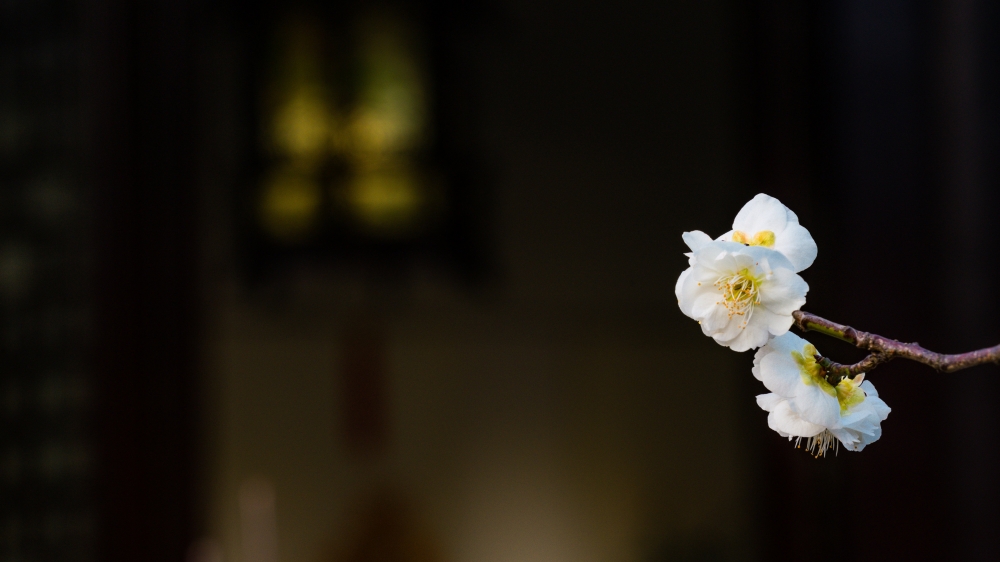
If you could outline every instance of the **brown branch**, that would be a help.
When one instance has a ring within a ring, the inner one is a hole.
[[[824,357],[818,358],[820,364],[832,374],[851,377],[862,372],[867,372],[880,364],[896,358],[904,358],[922,363],[942,372],[952,372],[988,363],[1000,363],[1000,345],[959,354],[942,354],[928,350],[915,343],[905,343],[855,329],[849,326],[839,324],[804,311],[796,311],[792,313],[796,327],[803,331],[816,331],[847,342],[870,352],[869,356],[854,365],[843,365],[835,363]]]
[[[835,362],[826,357],[816,355],[817,361],[822,368],[826,371],[828,380],[832,385],[836,385],[839,380],[843,378],[852,378],[860,374],[869,372],[880,364],[891,360],[891,357],[882,353],[872,353],[857,363],[846,365]]]

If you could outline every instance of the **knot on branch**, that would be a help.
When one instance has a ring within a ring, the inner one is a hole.
[[[831,385],[835,387],[845,378],[853,378],[850,367],[835,362],[828,358],[817,354],[815,357],[818,365],[823,369],[827,382]]]
[[[835,386],[846,377],[852,379],[873,369],[878,365],[892,359],[891,354],[876,352],[870,354],[859,362],[850,365],[846,365],[835,362],[828,358],[820,355],[815,355],[817,364],[821,366],[826,374],[826,379],[831,385]]]

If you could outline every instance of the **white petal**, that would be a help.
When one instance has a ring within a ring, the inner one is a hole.
[[[756,398],[757,404],[764,410],[769,412],[776,408],[779,403],[780,403],[786,400],[779,395],[772,393],[758,395]]]
[[[814,424],[802,419],[790,406],[789,401],[782,401],[771,411],[768,417],[768,424],[771,429],[793,436],[810,437],[818,434],[827,429],[823,426]]]
[[[864,380],[863,381],[860,386],[865,391],[866,397],[878,397],[878,394],[873,384],[870,381]]]
[[[873,408],[878,416],[880,420],[885,420],[888,416],[892,409],[883,401],[881,399],[875,398],[873,401]]]
[[[789,400],[792,407],[799,415],[803,419],[828,428],[840,427],[840,405],[836,397],[828,393],[817,381],[811,384],[802,384],[797,387],[795,395]]]
[[[852,406],[849,411],[844,415],[843,411],[837,427],[852,428],[864,426],[870,422],[863,421],[867,418],[873,418],[877,424],[878,421],[877,416],[869,405],[863,403]]]
[[[729,242],[726,246],[735,246],[736,250],[728,250],[745,257],[745,261],[741,263],[739,267],[746,267],[752,264],[761,267],[760,273],[768,274],[770,270],[780,268],[793,270],[795,266],[782,254],[772,249],[760,246],[746,246],[736,243]]]
[[[867,445],[877,440],[881,437],[882,431],[880,425],[876,430],[874,434],[870,435],[863,434],[859,435],[860,441],[858,448],[856,450],[860,451]]]
[[[701,321],[710,316],[718,308],[725,309],[718,304],[720,297],[715,291],[699,291],[692,293],[690,300],[686,301],[690,303],[688,309],[690,312],[689,316],[697,320]],[[713,333],[719,329],[717,326],[710,329]]]
[[[692,261],[713,269],[717,268],[717,262],[720,257],[725,255],[736,248],[737,244],[716,241],[705,245],[693,252]]]
[[[740,210],[733,222],[733,229],[741,231],[751,236],[760,231],[768,230],[777,234],[786,229],[788,215],[786,207],[779,200],[762,193],[757,195]]]
[[[867,445],[879,439],[881,435],[881,428],[877,428],[874,434],[863,434],[850,429],[842,429],[830,430],[836,436],[848,450],[857,451],[861,451]]]
[[[682,233],[682,239],[693,252],[697,251],[707,244],[712,241],[712,238],[708,235],[701,231],[692,231]]]
[[[690,275],[692,268],[688,268],[681,273],[675,285],[675,295],[679,303],[681,300],[681,290],[683,285],[686,278]]]
[[[762,376],[760,370],[760,364],[762,359],[767,355],[774,352],[775,350],[770,344],[773,339],[768,342],[768,344],[760,348],[755,354],[752,370],[753,375],[759,380],[762,380]]]
[[[777,353],[781,353],[790,357],[792,352],[803,353],[805,348],[810,342],[794,333],[789,333],[773,337],[767,347],[773,350]]]
[[[800,369],[791,356],[784,353],[772,353],[763,358],[760,365],[761,379],[765,386],[769,390],[787,398],[794,397],[799,386],[803,384]]]
[[[694,319],[699,320],[707,313],[705,306],[713,306],[719,299],[718,291],[713,284],[717,274],[696,264],[686,276],[682,274],[683,282],[679,279],[680,289],[677,295],[680,309],[685,314]],[[706,303],[699,300],[705,295],[710,295]],[[698,307],[701,302],[701,308]]]
[[[883,401],[877,397],[868,397],[864,402],[870,402],[871,407],[880,420],[885,420],[891,411],[891,408]]]
[[[796,273],[809,267],[815,260],[818,250],[816,244],[808,230],[797,223],[787,225],[785,230],[776,235],[773,249],[785,255],[793,265]]]
[[[715,292],[700,296],[696,304],[697,311],[701,313],[697,318],[706,334],[713,335],[722,333],[731,323],[736,324],[730,317],[727,310],[724,306],[715,304],[720,297]]]
[[[718,338],[715,339],[721,344],[728,346],[734,351],[741,352],[757,348],[767,343],[769,336],[766,327],[760,324],[756,324],[751,321],[744,329],[740,330],[738,334],[730,340],[722,341]]]
[[[853,451],[859,451],[864,445],[861,440],[861,436],[856,432],[848,429],[840,428],[835,429],[830,429],[831,433],[839,440],[846,449]]]
[[[790,315],[783,315],[775,313],[762,306],[757,306],[754,312],[754,319],[766,326],[769,333],[774,336],[779,336],[787,333],[794,322],[794,318]]]
[[[869,405],[863,403],[854,407],[848,415],[842,417],[840,421],[840,426],[847,429],[861,433],[871,435],[876,432],[880,424],[880,420],[875,410]]]
[[[713,336],[717,341],[724,342],[729,342],[734,340],[744,332],[746,328],[743,327],[742,317],[737,316],[729,319],[727,324],[722,328],[716,331]]]
[[[885,420],[892,409],[880,398],[873,384],[869,381],[866,380],[861,383],[861,387],[865,392],[866,398],[863,404],[869,404],[880,420]]]
[[[791,332],[771,338],[755,359],[755,364],[759,365],[760,379],[768,389],[786,397],[793,397],[799,385],[803,384],[800,368],[792,356],[792,352],[803,353],[803,349],[809,342]]]
[[[808,291],[808,284],[798,275],[789,269],[774,269],[771,279],[761,284],[760,289],[761,304],[773,312],[788,316],[807,302],[805,296]]]

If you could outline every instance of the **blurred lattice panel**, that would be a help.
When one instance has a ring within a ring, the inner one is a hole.
[[[87,338],[87,216],[79,163],[80,143],[80,50],[78,5],[65,1],[0,1],[0,561],[90,560],[96,520],[90,492],[93,467],[93,445],[88,425],[92,385],[84,363]]]

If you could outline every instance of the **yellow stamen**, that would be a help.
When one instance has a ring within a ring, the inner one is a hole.
[[[772,231],[764,230],[756,233],[753,238],[751,245],[757,246],[761,246],[770,248],[774,246],[775,240],[775,236]]]
[[[813,344],[806,344],[803,349],[802,353],[795,351],[790,352],[792,357],[799,367],[802,380],[804,384],[809,385],[815,384],[820,386],[823,391],[832,396],[837,396],[837,392],[834,388],[826,379],[826,372],[818,363],[815,356],[819,354]]]
[[[775,234],[771,231],[767,230],[759,231],[751,237],[746,233],[737,230],[733,232],[732,241],[739,243],[754,246],[760,246],[770,248],[774,247],[775,239]]]
[[[759,288],[760,281],[756,278],[745,268],[728,277],[719,278],[713,285],[722,293],[723,299],[717,303],[725,306],[730,320],[735,316],[745,316],[740,328],[745,328],[752,316],[753,308],[760,303]]]
[[[794,440],[796,448],[800,448],[800,442],[806,438],[806,450],[816,458],[825,456],[826,451],[832,448],[835,450],[835,455],[839,450],[839,441],[829,430],[825,430],[819,434],[808,438],[798,437]]]
[[[837,398],[840,405],[841,415],[846,415],[851,408],[863,402],[865,398],[865,393],[860,387],[861,379],[842,378],[836,386],[831,385],[826,378],[827,374],[825,370],[816,360],[818,353],[814,345],[806,343],[802,353],[792,350],[791,355],[794,361],[798,364],[803,382],[808,385],[817,384],[826,393]]]

